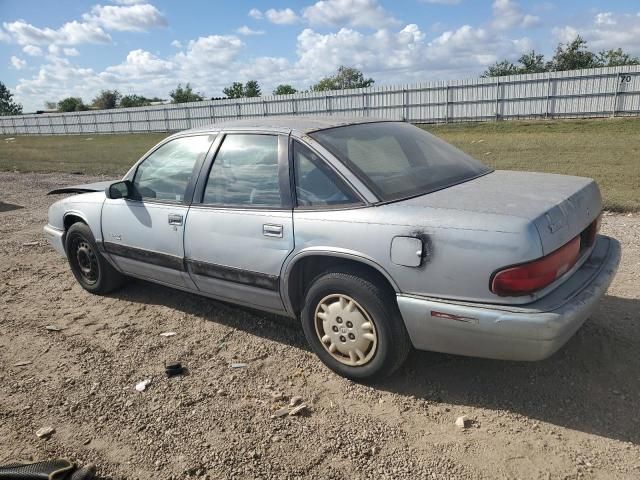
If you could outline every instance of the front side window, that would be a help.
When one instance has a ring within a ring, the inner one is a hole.
[[[201,135],[178,138],[167,143],[156,150],[139,165],[135,174],[133,182],[137,195],[142,199],[151,199],[167,201],[183,202],[187,188],[194,174],[194,169],[199,160],[206,156],[211,143],[210,135]]]
[[[421,129],[405,123],[396,122],[363,123],[361,124],[332,128],[315,132],[310,135],[333,153],[348,167],[383,201],[390,201],[424,194],[472,179],[491,171],[489,168],[451,145]]]
[[[297,206],[335,206],[360,203],[358,199],[353,193],[323,162],[320,158],[307,147],[296,141],[293,145],[293,152]]]
[[[278,207],[282,205],[279,179],[278,156],[278,137],[273,135],[245,134],[229,134],[225,138],[215,159],[209,175],[203,198],[203,203],[216,205],[246,207]]]

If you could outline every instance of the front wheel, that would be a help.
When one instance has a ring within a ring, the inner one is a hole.
[[[125,277],[110,264],[106,260],[99,252],[93,235],[90,228],[86,224],[78,222],[72,225],[66,233],[65,248],[69,264],[74,275],[79,284],[87,291],[98,294],[105,294],[118,288],[124,283]]]
[[[401,366],[411,349],[410,341],[396,305],[393,296],[374,282],[348,272],[330,272],[317,277],[312,283],[307,292],[301,317],[304,333],[313,350],[328,367],[340,375],[356,380],[364,380],[387,376]]]

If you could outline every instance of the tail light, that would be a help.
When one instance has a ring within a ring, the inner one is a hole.
[[[562,247],[548,255],[534,261],[504,269],[494,274],[491,283],[491,292],[501,296],[519,296],[529,294],[544,288],[552,283],[575,265],[580,255],[581,236],[578,236]]]

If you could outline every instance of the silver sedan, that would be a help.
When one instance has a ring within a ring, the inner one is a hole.
[[[591,314],[613,278],[621,255],[618,241],[598,234],[602,199],[597,184],[590,178],[493,170],[422,129],[400,122],[283,117],[226,123],[180,132],[162,141],[141,158],[120,181],[58,189],[51,193],[76,193],[51,205],[45,233],[52,245],[66,257],[77,280],[87,291],[101,295],[121,286],[131,276],[214,298],[300,319],[307,340],[320,359],[335,372],[357,380],[389,375],[403,363],[412,348],[499,359],[536,360],[548,357],[563,345]]]

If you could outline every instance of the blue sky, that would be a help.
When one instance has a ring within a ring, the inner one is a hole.
[[[67,96],[81,96],[87,103],[102,89],[116,89],[125,94],[134,93],[165,98],[177,84],[189,82],[208,97],[221,96],[223,87],[234,81],[259,80],[265,95],[282,82],[304,89],[342,64],[358,67],[379,84],[405,83],[477,76],[492,62],[506,58],[514,60],[532,48],[549,56],[558,42],[567,42],[580,33],[595,50],[621,47],[640,56],[640,4],[635,0],[532,1],[500,0],[319,0],[297,1],[275,0],[236,1],[106,0],[100,2],[80,0],[0,0],[0,78],[29,112],[43,108],[45,101],[57,101]]]

